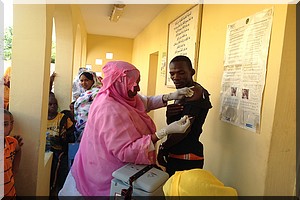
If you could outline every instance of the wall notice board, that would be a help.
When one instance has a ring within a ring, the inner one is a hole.
[[[194,68],[197,73],[197,68],[199,49],[200,22],[202,7],[202,3],[194,6],[183,14],[177,18],[168,25],[168,46],[167,61],[167,66],[175,56],[179,55],[183,55],[189,57],[192,62]],[[170,77],[169,70],[168,66],[166,68],[166,79],[165,84],[169,87],[175,87]],[[196,73],[194,77],[195,80],[197,75]]]

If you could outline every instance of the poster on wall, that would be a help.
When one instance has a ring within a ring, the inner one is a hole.
[[[164,52],[162,53],[161,64],[160,75],[163,77],[167,76],[166,75],[167,58],[166,52]]]
[[[167,60],[166,75],[166,79],[165,83],[167,87],[175,87],[170,77],[169,70],[168,66],[170,62],[175,56],[180,55],[188,56],[192,62],[194,68],[197,73],[197,68],[199,40],[199,35],[200,23],[199,25],[200,17],[200,8],[201,5],[196,5],[173,21],[169,24],[168,31],[168,45]],[[196,73],[193,77],[196,78]]]
[[[270,8],[257,13],[253,15],[239,20],[227,26],[226,40],[224,58],[224,69],[221,86],[221,97],[220,118],[221,120],[254,132],[259,133],[262,99],[263,92],[265,84],[266,69],[273,16],[273,8]]]

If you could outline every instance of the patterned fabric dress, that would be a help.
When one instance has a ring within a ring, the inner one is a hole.
[[[86,122],[88,117],[89,109],[94,99],[98,93],[102,85],[99,81],[97,77],[95,72],[90,72],[93,76],[94,83],[89,90],[86,91],[79,96],[76,101],[74,105],[74,115],[76,122],[75,126],[76,132],[76,134],[75,134],[78,139],[78,141],[80,141],[82,132],[83,132]]]
[[[78,99],[76,101],[74,107],[75,117],[76,123],[75,127],[77,132],[81,134],[85,126],[88,116],[89,109],[93,101],[100,89],[101,88],[93,88],[83,93],[82,93]]]

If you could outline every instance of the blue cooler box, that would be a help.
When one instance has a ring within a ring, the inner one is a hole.
[[[167,173],[159,169],[153,167],[148,171],[146,172],[138,178],[133,182],[133,191],[132,196],[164,196],[163,192],[162,187],[169,177]],[[113,178],[111,184],[110,196],[121,196],[122,189],[129,189],[129,178],[146,167],[148,165],[137,165],[129,163],[122,167],[112,173]]]

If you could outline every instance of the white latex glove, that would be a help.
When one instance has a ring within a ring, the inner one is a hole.
[[[190,121],[187,115],[184,115],[180,120],[173,122],[164,128],[163,128],[159,130],[155,133],[158,139],[161,139],[169,134],[178,133],[185,133],[187,129],[188,129],[190,125]]]
[[[194,93],[194,92],[191,88],[195,87],[194,86],[190,87],[186,87],[178,89],[175,92],[168,94],[167,100],[177,100],[182,99],[186,97],[192,97]]]

